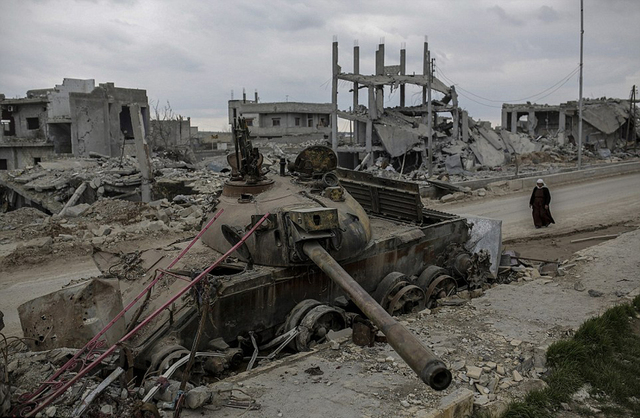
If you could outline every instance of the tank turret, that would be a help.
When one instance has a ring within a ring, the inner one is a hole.
[[[221,230],[209,231],[203,236],[203,242],[222,254],[238,241],[244,232],[266,213],[270,214],[268,221],[262,225],[238,252],[239,258],[249,263],[270,266],[302,265],[311,263],[303,253],[301,243],[311,239],[320,241],[334,259],[341,261],[356,257],[364,251],[371,238],[370,222],[367,214],[360,204],[340,186],[335,170],[337,166],[337,158],[331,149],[323,146],[310,147],[303,151],[289,167],[289,176],[282,172],[274,178],[267,178],[262,167],[263,157],[251,143],[244,120],[240,118],[234,125],[235,154],[230,154],[228,160],[232,168],[231,179],[225,183],[217,208],[225,210],[218,222]]]

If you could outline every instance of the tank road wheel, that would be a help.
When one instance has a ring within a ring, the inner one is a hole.
[[[426,293],[426,300],[427,308],[432,308],[436,306],[437,299],[445,298],[457,293],[457,284],[454,278],[450,276],[446,275],[441,275],[436,278],[429,286]]]
[[[416,286],[410,283],[410,278],[404,274],[399,272],[392,272],[387,275],[379,284],[373,294],[373,297],[390,315],[408,313],[416,309],[420,310],[424,308],[425,295],[423,290]]]
[[[284,328],[282,333],[286,333],[290,331],[299,325],[308,312],[314,308],[321,305],[319,301],[311,299],[305,299],[297,304],[290,312],[285,321]],[[292,344],[292,348],[294,348]]]
[[[416,282],[418,286],[426,291],[435,278],[442,275],[448,275],[447,270],[441,267],[434,265],[430,265],[425,268],[419,276]]]
[[[346,328],[346,317],[343,310],[326,305],[319,305],[310,310],[305,316],[300,323],[300,332],[295,340],[295,346],[298,351],[309,351],[311,342],[322,343],[330,330],[337,331]]]
[[[158,372],[158,374],[162,374],[176,362],[181,358],[190,353],[191,352],[184,347],[176,344],[171,344],[164,346],[159,346],[151,352],[151,364],[149,370]]]
[[[409,313],[415,311],[420,311],[424,309],[426,299],[424,290],[415,285],[408,284],[400,289],[389,302],[387,307],[384,307],[390,315]]]
[[[409,282],[409,278],[402,273],[398,272],[391,272],[384,277],[379,283],[372,295],[375,300],[384,307],[385,301],[390,300],[397,290],[403,286],[398,286],[400,282],[407,283]]]

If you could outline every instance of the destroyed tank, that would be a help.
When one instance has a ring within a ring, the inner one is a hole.
[[[222,378],[231,370],[252,368],[259,359],[272,359],[285,350],[304,351],[326,340],[331,333],[351,326],[355,343],[372,344],[380,330],[387,341],[424,382],[437,391],[447,388],[452,378],[444,363],[392,316],[434,307],[439,299],[453,295],[459,288],[479,288],[491,274],[488,253],[467,251],[472,228],[465,218],[423,208],[417,184],[337,168],[337,156],[330,148],[315,145],[302,151],[293,162],[280,159],[279,174],[267,176],[263,156],[252,146],[244,119],[234,122],[235,151],[227,157],[232,173],[203,223],[207,225],[170,264],[158,250],[122,255],[95,253],[94,258],[106,276],[83,285],[82,290],[69,287],[36,304],[51,307],[48,311],[24,307],[34,320],[22,330],[43,350],[67,337],[61,333],[68,329],[87,344],[47,381],[52,382],[71,371],[83,357],[87,367],[53,389],[46,383],[25,398],[20,408],[34,415],[117,350],[128,381],[132,380],[136,368],[142,376],[187,377],[196,384]],[[204,271],[179,271],[172,268],[200,237],[215,262]],[[109,279],[119,267],[128,270],[123,280]],[[129,280],[137,265],[147,274],[141,279]],[[148,402],[159,388],[155,386],[142,400]],[[48,339],[52,327],[60,331]],[[80,314],[59,314],[67,309]],[[94,330],[86,340],[82,333]],[[108,350],[97,349],[112,344]]]
[[[477,289],[491,276],[489,252],[471,252],[470,237],[491,235],[481,224],[473,226],[464,218],[424,208],[416,184],[338,168],[336,154],[329,148],[317,145],[303,150],[292,163],[281,158],[279,174],[267,176],[263,156],[252,146],[246,122],[241,118],[234,122],[235,151],[227,157],[232,173],[206,218],[201,232],[169,263],[160,249],[124,254],[94,253],[94,258],[105,277],[71,286],[20,306],[23,331],[35,350],[51,348],[63,341],[77,347],[89,340],[72,358],[34,391],[23,396],[11,415],[34,416],[87,374],[117,352],[128,383],[137,375],[141,382],[148,376],[160,376],[157,385],[171,377],[199,384],[221,379],[231,370],[250,369],[261,359],[272,359],[284,351],[305,351],[326,340],[334,332],[351,326],[356,345],[374,344],[380,330],[389,344],[426,384],[438,391],[448,387],[452,376],[444,363],[392,316],[434,307],[439,299],[454,295],[459,288]],[[203,271],[183,271],[172,269],[199,239],[210,249],[207,258],[216,261]],[[145,394],[143,402],[149,402],[160,387],[155,386]],[[80,361],[84,365],[80,371],[73,372]],[[124,277],[115,272],[124,268]]]
[[[263,156],[252,146],[244,119],[234,122],[235,151],[228,156],[231,175],[208,218],[218,218],[202,237],[203,243],[221,255],[237,245],[233,260],[216,267],[210,274],[213,278],[207,325],[199,331],[198,303],[180,303],[135,339],[136,362],[142,367],[163,371],[188,353],[196,335],[200,335],[198,350],[218,350],[219,356],[203,360],[202,374],[216,373],[236,365],[253,354],[248,367],[253,367],[256,354],[272,352],[270,359],[284,348],[303,351],[326,339],[328,332],[352,326],[362,338],[362,324],[371,320],[392,346],[426,384],[437,390],[447,388],[452,376],[443,363],[404,327],[394,320],[392,316],[435,306],[436,300],[454,294],[460,286],[479,287],[488,275],[487,259],[464,250],[471,228],[464,218],[423,208],[417,185],[337,168],[337,155],[326,146],[312,146],[302,151],[293,162],[280,161],[279,175],[268,176],[263,166]],[[202,293],[200,289],[191,296],[202,302]],[[243,242],[243,237],[250,229],[255,231]]]

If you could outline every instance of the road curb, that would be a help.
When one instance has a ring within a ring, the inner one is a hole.
[[[528,173],[526,177],[518,176],[518,178],[511,177],[505,178],[497,178],[474,180],[456,183],[455,185],[461,187],[468,187],[472,189],[476,189],[486,187],[492,184],[502,183],[506,182],[510,190],[517,191],[527,188],[534,188],[537,178],[543,178],[547,185],[557,185],[581,181],[587,179],[594,179],[640,172],[640,162],[630,162],[601,166],[593,166],[577,170],[552,174],[543,172],[533,173]]]

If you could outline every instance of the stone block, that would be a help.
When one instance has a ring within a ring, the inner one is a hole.
[[[446,195],[441,197],[440,200],[442,203],[446,203],[451,202],[456,200],[456,197],[453,195],[455,194],[448,194]]]
[[[188,392],[185,398],[185,405],[190,409],[196,409],[202,406],[207,403],[211,401],[212,394],[206,387],[202,386],[198,386]]]
[[[478,367],[474,366],[471,366],[467,365],[466,368],[466,375],[470,378],[474,379],[475,380],[479,379],[482,373],[482,369]]]

